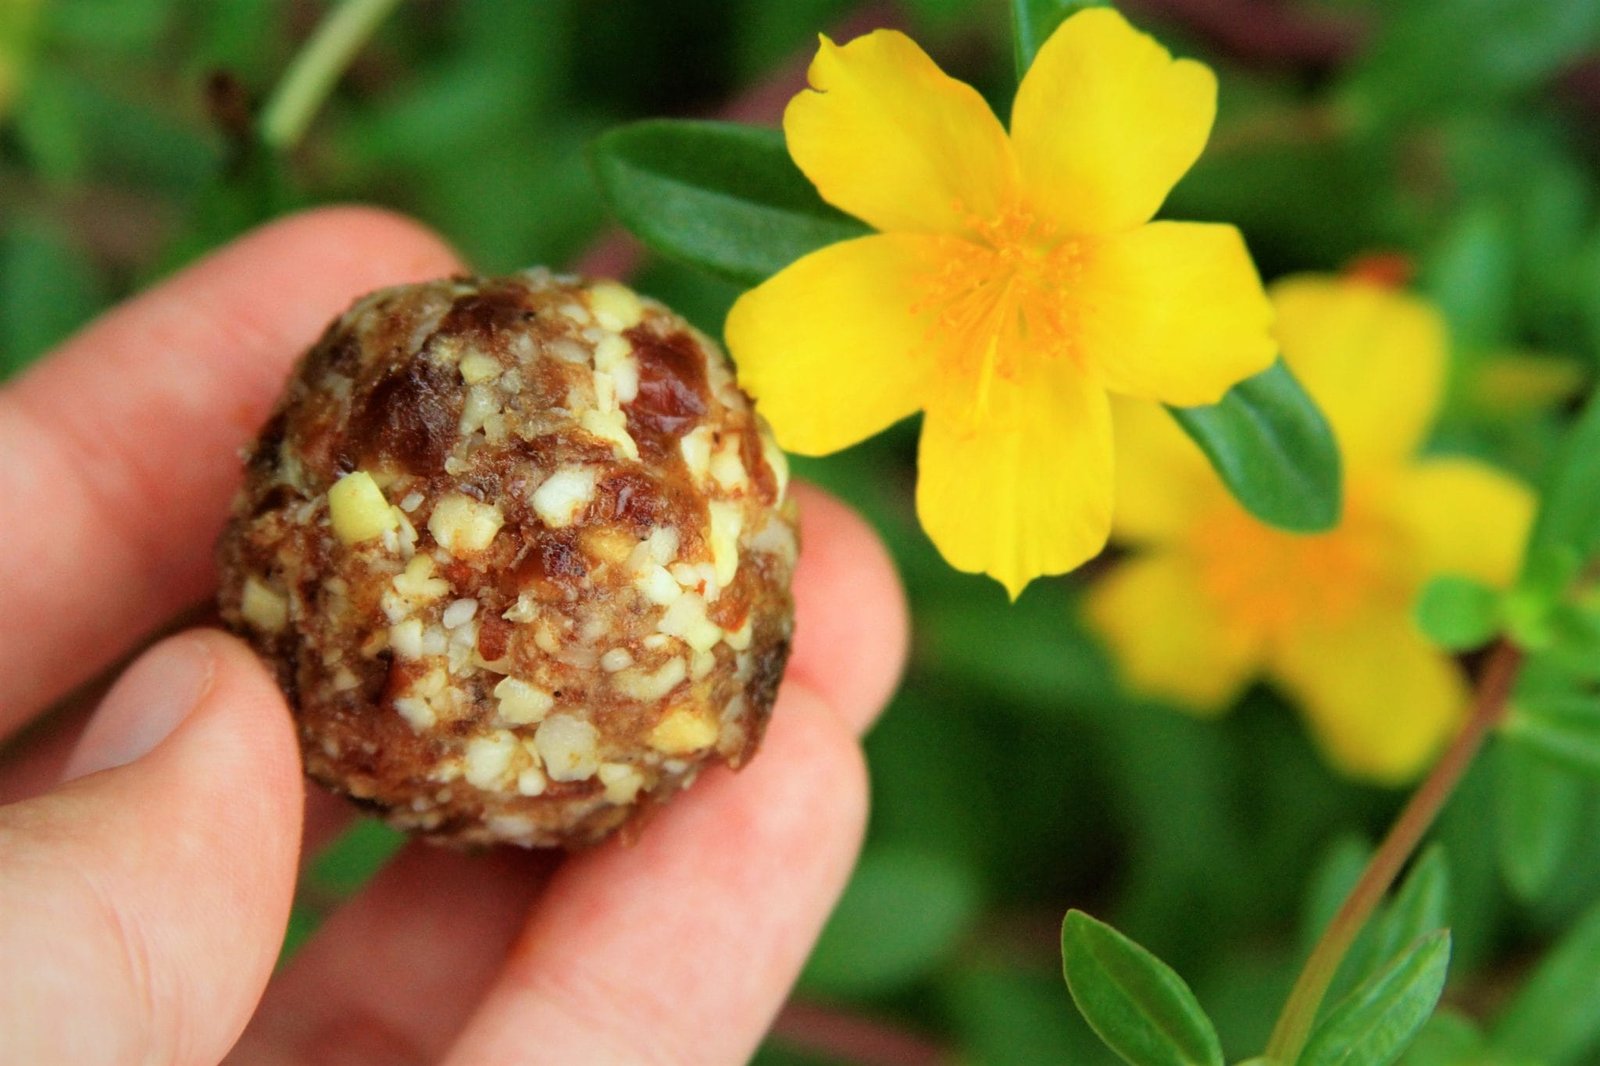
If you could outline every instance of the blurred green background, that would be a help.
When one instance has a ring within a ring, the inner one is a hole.
[[[1182,971],[1217,1021],[1230,1057],[1259,1048],[1314,931],[1403,797],[1341,782],[1317,760],[1290,708],[1264,688],[1216,724],[1129,697],[1076,617],[1076,601],[1095,570],[1037,584],[1012,607],[996,583],[951,572],[917,528],[911,504],[915,427],[905,425],[837,457],[796,466],[866,512],[894,551],[915,608],[915,657],[901,693],[867,743],[874,782],[871,834],[860,868],[762,1062],[1100,1063],[1108,1058],[1076,1016],[1059,977],[1059,920],[1074,905],[1113,922]],[[1221,112],[1211,149],[1178,188],[1166,213],[1240,224],[1267,279],[1295,270],[1333,270],[1370,251],[1401,252],[1450,320],[1456,345],[1451,399],[1436,444],[1482,454],[1535,480],[1569,409],[1600,361],[1600,4],[1592,0],[1130,0],[1122,9],[1179,53],[1204,57],[1221,75]],[[574,261],[616,240],[583,158],[586,141],[616,122],[665,114],[774,119],[821,30],[844,36],[882,24],[902,27],[1004,109],[1014,86],[1006,4],[1002,0],[423,0],[403,5],[356,60],[291,161],[291,203],[365,200],[412,214],[440,230],[485,272]],[[218,208],[218,184],[235,164],[216,102],[262,99],[326,9],[308,0],[0,0],[0,374],[13,374],[100,310],[229,235],[240,215]],[[1506,1009],[1533,964],[1600,896],[1600,809],[1593,786],[1541,766],[1542,798],[1515,811],[1495,779],[1529,772],[1495,749],[1452,801],[1440,831],[1451,876],[1455,954],[1448,1009],[1483,1019]],[[633,280],[715,333],[735,290],[646,255]],[[369,826],[319,863],[295,935],[385,856],[393,839]],[[1600,990],[1555,1012],[1562,1040],[1526,1047],[1526,1062],[1600,1063]],[[1410,1063],[1468,1063],[1448,1021],[1436,1022]],[[1506,873],[1530,833],[1539,835],[1541,877]]]

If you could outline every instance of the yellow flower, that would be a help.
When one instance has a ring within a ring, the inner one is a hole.
[[[814,456],[846,447],[919,410],[924,411],[916,504],[923,526],[954,567],[994,575],[1015,597],[1033,576],[1071,569],[1102,549],[1110,527],[1113,443],[1107,392],[1183,405],[1207,404],[1273,360],[1269,307],[1240,235],[1233,226],[1149,221],[1174,183],[1199,156],[1214,118],[1216,81],[1207,67],[1171,55],[1108,8],[1073,15],[1043,46],[1015,97],[1010,136],[975,90],[945,75],[910,39],[880,30],[838,47],[824,37],[804,91],[790,103],[783,122],[791,155],[826,200],[881,231],[811,253],[742,297],[730,312],[726,335],[745,384],[787,449]]]
[[[1198,450],[1149,405],[1118,405],[1115,414],[1119,453],[1127,458],[1117,503],[1116,536],[1138,550],[1092,591],[1088,612],[1133,687],[1177,700],[1203,713],[1223,710],[1254,675],[1266,674],[1299,703],[1328,758],[1346,773],[1381,783],[1400,783],[1418,771],[1456,727],[1467,701],[1462,678],[1453,660],[1427,643],[1414,624],[1411,607],[1423,583],[1435,576],[1455,573],[1502,586],[1516,574],[1534,502],[1522,484],[1473,459],[1417,455],[1441,400],[1446,368],[1446,336],[1437,312],[1420,300],[1363,280],[1300,277],[1279,282],[1272,290],[1283,357],[1327,416],[1344,455],[1345,511],[1339,527],[1323,535],[1295,535],[1264,527],[1242,511],[1207,468]]]

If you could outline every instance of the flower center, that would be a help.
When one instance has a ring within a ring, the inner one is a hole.
[[[939,353],[942,372],[976,384],[975,406],[982,410],[995,380],[1016,381],[1026,359],[1054,358],[1072,352],[1066,295],[1082,266],[1080,245],[1060,234],[1053,225],[1023,206],[1014,206],[995,216],[968,218],[969,237],[940,236],[937,258],[931,263],[911,312],[928,321],[930,347]]]
[[[1244,634],[1269,638],[1308,626],[1338,624],[1375,601],[1392,600],[1403,604],[1409,590],[1397,531],[1351,500],[1341,525],[1328,533],[1309,535],[1288,533],[1264,525],[1230,502],[1221,504],[1200,523],[1191,542],[1203,592],[1214,603],[1230,627]]]

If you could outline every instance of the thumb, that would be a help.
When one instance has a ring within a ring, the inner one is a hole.
[[[0,809],[0,1023],[9,1062],[214,1063],[226,1054],[255,1008],[276,959],[293,893],[303,795],[293,728],[281,695],[262,665],[242,644],[218,632],[197,631],[168,639],[142,656],[108,693],[68,765],[67,782],[50,794]]]

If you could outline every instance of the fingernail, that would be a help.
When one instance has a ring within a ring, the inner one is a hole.
[[[192,713],[209,687],[214,668],[213,653],[202,639],[187,634],[166,640],[144,654],[119,679],[101,703],[67,765],[64,781],[130,763],[152,751]]]

